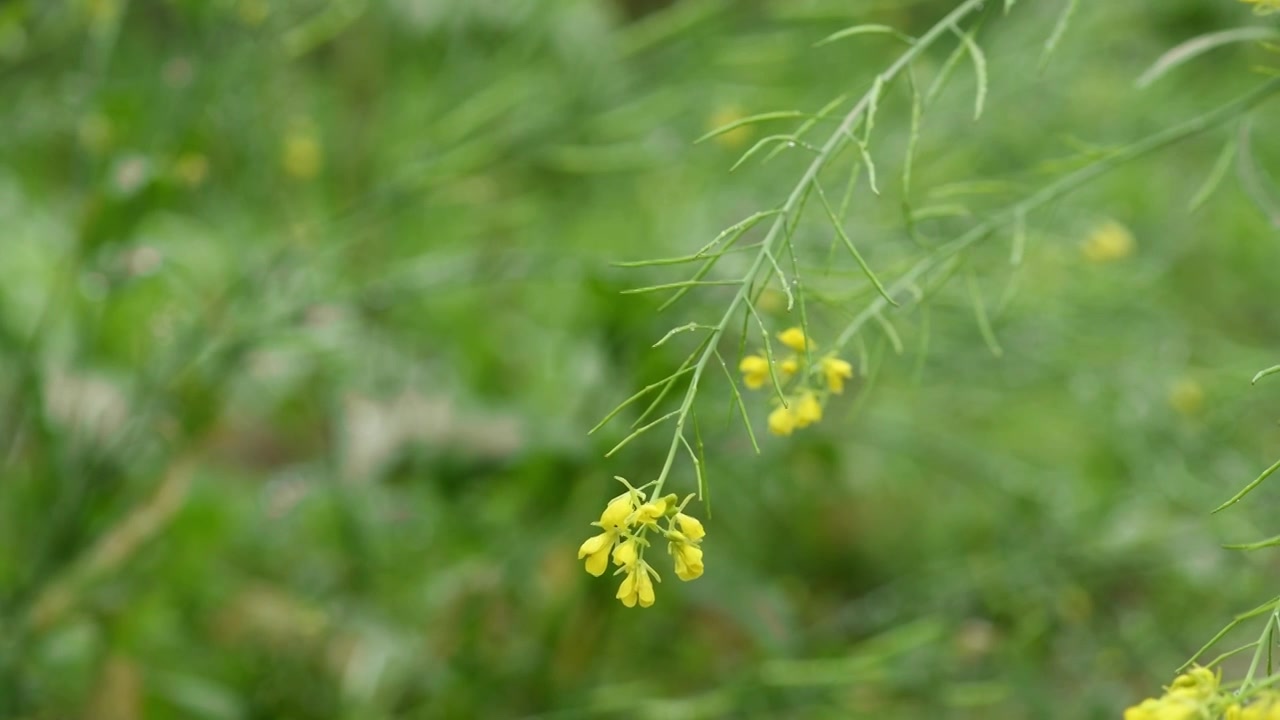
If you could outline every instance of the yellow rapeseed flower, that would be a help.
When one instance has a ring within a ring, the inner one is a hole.
[[[791,435],[797,425],[796,418],[792,410],[786,407],[778,407],[768,416],[768,428],[771,433],[780,436],[787,436]]]
[[[785,379],[795,375],[799,370],[799,360],[793,357],[792,358],[788,358],[779,363],[779,368]]]
[[[1243,2],[1254,5],[1254,13],[1262,15],[1278,12],[1280,12],[1280,0],[1240,0]]]
[[[715,141],[725,147],[735,149],[744,145],[752,137],[752,129],[748,126],[741,126],[715,136]],[[709,130],[714,130],[731,124],[746,117],[740,108],[731,105],[719,108],[709,119]]]
[[[581,545],[578,552],[578,560],[586,559],[585,568],[588,573],[597,577],[601,576],[607,567],[610,548],[612,547],[616,535],[609,530],[590,538]]]
[[[700,541],[706,534],[703,526],[699,520],[682,512],[675,514],[674,520],[680,529],[687,538],[692,541]]]
[[[281,163],[286,173],[299,180],[308,180],[314,178],[320,171],[323,161],[323,153],[320,143],[315,134],[308,129],[298,128],[286,135],[282,150]]]
[[[270,4],[264,0],[240,0],[237,9],[237,14],[240,20],[247,25],[252,26],[260,25],[268,17],[270,10]]]
[[[584,541],[578,550],[578,559],[585,560],[585,568],[588,573],[598,577],[602,575],[607,567],[611,550],[620,536],[622,530],[626,528],[626,521],[634,510],[634,500],[630,492],[611,501],[602,513],[599,522],[593,523],[604,531]]]
[[[189,188],[196,188],[203,183],[208,174],[209,165],[207,157],[197,152],[186,152],[177,158],[172,169],[173,176],[183,185]]]
[[[764,386],[769,379],[769,365],[767,359],[758,355],[748,355],[740,361],[739,369],[742,373],[745,386],[750,389],[758,389]]]
[[[1095,228],[1086,239],[1081,248],[1082,253],[1086,260],[1095,263],[1107,263],[1117,261],[1129,257],[1135,252],[1136,242],[1130,230],[1122,224],[1112,220],[1104,223]]]
[[[89,151],[94,154],[100,154],[106,151],[112,143],[114,135],[114,129],[110,118],[105,115],[97,113],[92,113],[80,119],[77,128],[77,133],[80,143]]]
[[[1280,702],[1274,692],[1263,692],[1256,697],[1245,707],[1235,704],[1227,708],[1223,715],[1223,720],[1280,720]]]
[[[616,596],[627,607],[634,607],[638,604],[642,607],[651,607],[655,601],[654,589],[647,564],[641,561],[629,568],[620,586]]]
[[[606,529],[618,530],[626,527],[626,520],[635,509],[635,500],[630,492],[612,500],[602,514],[599,522],[600,526]]]
[[[696,541],[692,541],[680,531],[670,530],[667,534],[669,542],[668,551],[673,557],[677,576],[684,581],[691,581],[701,576],[704,572],[703,557],[703,552]]]
[[[807,392],[795,402],[794,413],[796,427],[803,428],[811,424],[819,422],[822,418],[823,409],[816,396],[811,392]]]
[[[793,327],[784,331],[778,335],[778,339],[786,346],[797,352],[804,352],[807,345],[810,350],[816,349],[816,345],[805,334],[801,328],[797,327]]]
[[[639,507],[635,512],[633,520],[635,524],[643,526],[652,526],[660,519],[675,505],[677,498],[674,493],[660,498],[656,499]]]
[[[836,357],[827,357],[822,360],[821,368],[828,388],[833,394],[842,394],[845,380],[853,378],[853,369],[850,363]]]
[[[1193,379],[1185,378],[1178,381],[1170,388],[1168,398],[1169,403],[1176,411],[1185,416],[1194,416],[1203,408],[1205,397],[1204,390],[1200,384]]]
[[[633,538],[619,543],[613,551],[612,556],[613,563],[618,566],[629,570],[639,559],[638,542]]]
[[[1208,710],[1219,691],[1220,675],[1206,668],[1198,667],[1177,677],[1167,689],[1166,694],[1159,698],[1149,698],[1125,711],[1123,720],[1191,720],[1207,717]],[[1262,699],[1241,710],[1237,705],[1234,710],[1228,709],[1225,716],[1237,720],[1269,720],[1266,704]],[[1254,709],[1259,708],[1259,714],[1253,714]]]
[[[1198,700],[1206,700],[1210,698],[1216,693],[1220,680],[1220,675],[1207,668],[1201,667],[1195,667],[1186,673],[1177,677],[1169,687],[1167,696],[1187,698]]]
[[[1126,709],[1123,716],[1123,720],[1190,720],[1201,717],[1199,704],[1175,698],[1164,697],[1160,699],[1146,699],[1141,704]]]

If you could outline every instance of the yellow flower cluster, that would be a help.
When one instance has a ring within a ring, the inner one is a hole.
[[[1197,720],[1201,718],[1218,717],[1222,707],[1213,703],[1218,696],[1220,674],[1203,667],[1196,667],[1187,673],[1177,677],[1160,698],[1149,698],[1124,711],[1123,720]],[[1232,706],[1238,713],[1232,716],[1232,708],[1227,708],[1225,717],[1234,719],[1246,717],[1239,715],[1239,706]],[[1260,720],[1271,716],[1263,715],[1255,717]]]
[[[1280,12],[1280,0],[1240,0],[1243,2],[1254,5],[1254,12],[1261,15]]]
[[[1259,695],[1246,706],[1232,704],[1227,708],[1222,716],[1223,720],[1280,720],[1280,695],[1273,692],[1267,692]]]
[[[700,543],[705,536],[705,529],[699,520],[683,512],[692,495],[677,506],[677,497],[673,494],[647,501],[643,490],[631,487],[624,478],[616,478],[627,487],[627,491],[611,500],[595,525],[603,531],[587,540],[579,547],[578,558],[584,560],[587,572],[598,577],[604,573],[611,559],[618,568],[614,574],[625,575],[616,596],[626,607],[649,607],[655,603],[654,580],[661,581],[658,573],[643,557],[649,542],[646,536],[649,532],[660,533],[668,542],[668,552],[673,558],[676,575],[683,581],[695,580],[704,573],[703,554]]]
[[[799,327],[792,327],[778,334],[779,341],[794,353],[776,363],[776,373],[772,372],[767,358],[760,355],[747,355],[738,366],[748,389],[760,389],[771,383],[774,374],[787,400],[771,412],[768,419],[768,429],[775,435],[788,436],[797,430],[821,421],[823,414],[823,403],[829,395],[843,393],[845,381],[853,377],[853,369],[851,364],[832,353],[814,359],[814,368],[808,366],[809,358],[818,347]]]

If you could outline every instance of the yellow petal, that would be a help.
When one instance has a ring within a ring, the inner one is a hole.
[[[747,355],[741,361],[739,367],[740,371],[745,374],[768,373],[768,363],[766,358],[758,355]]]
[[[829,357],[822,360],[822,370],[828,387],[834,394],[842,394],[845,380],[853,377],[853,370],[851,364],[839,358]]]
[[[740,363],[739,368],[743,375],[743,382],[750,389],[758,389],[763,386],[769,377],[769,367],[766,358],[756,355],[750,355],[743,358]]]
[[[783,375],[789,377],[795,375],[799,369],[799,361],[795,358],[789,358],[779,363],[779,368]]]
[[[652,580],[647,572],[642,568],[637,568],[636,592],[637,598],[641,607],[649,607],[653,605],[655,601],[655,595]]]
[[[615,597],[621,600],[624,605],[628,607],[634,607],[637,601],[636,584],[637,575],[635,570],[631,570],[624,578]]]
[[[635,515],[635,522],[639,524],[651,524],[664,517],[676,496],[672,495],[668,495],[645,504],[638,509]]]
[[[607,546],[611,538],[611,533],[605,532],[590,538],[583,542],[578,551],[578,559],[582,559],[588,556],[596,554],[602,548]]]
[[[675,520],[686,537],[690,540],[697,541],[705,537],[705,530],[701,522],[694,517],[683,513],[676,513]]]
[[[796,426],[796,420],[794,415],[790,409],[785,407],[778,407],[768,416],[768,427],[771,433],[780,436],[787,436],[791,435]]]
[[[635,508],[629,492],[611,501],[603,512],[600,518],[600,525],[608,530],[624,527],[626,519],[631,515]]]
[[[638,556],[637,542],[632,538],[623,542],[616,547],[612,554],[612,558],[615,565],[629,568],[637,562]]]
[[[806,427],[811,424],[818,422],[822,419],[822,407],[816,397],[813,393],[805,393],[796,404],[794,409],[795,425],[801,428]]]
[[[607,567],[610,549],[616,536],[609,531],[590,538],[581,545],[578,554],[579,559],[586,559],[585,566],[586,571],[594,576],[600,577]]]
[[[672,543],[671,547],[677,576],[684,581],[694,580],[702,575],[704,570],[702,550],[695,545],[687,543]]]
[[[793,327],[784,331],[778,335],[778,339],[786,346],[797,352],[805,352],[806,346],[810,349],[816,349],[816,344],[807,338],[802,329],[798,327]]]

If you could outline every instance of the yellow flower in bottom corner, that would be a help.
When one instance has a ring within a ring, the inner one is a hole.
[[[655,601],[654,589],[647,564],[642,561],[627,569],[627,574],[620,586],[616,596],[627,607],[634,607],[638,604],[642,607],[651,607]]]
[[[1271,13],[1280,12],[1280,0],[1241,0],[1242,2],[1254,5],[1254,12],[1260,15],[1270,14]]]
[[[1218,693],[1220,675],[1206,668],[1197,667],[1177,677],[1167,689],[1166,694],[1159,698],[1149,698],[1125,711],[1123,720],[1194,720],[1208,716],[1209,705]],[[1226,717],[1242,720],[1252,717],[1249,712],[1260,707],[1265,714],[1266,705],[1259,701],[1242,711],[1236,706],[1234,716],[1229,708]],[[1255,720],[1263,720],[1270,716],[1258,713]]]
[[[768,421],[768,427],[770,432],[776,435],[785,437],[791,435],[797,425],[796,418],[791,409],[784,407],[778,407],[769,414]]]

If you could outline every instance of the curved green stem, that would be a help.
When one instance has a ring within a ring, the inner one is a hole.
[[[676,415],[676,424],[669,450],[651,496],[659,498],[682,442],[685,423],[691,411],[703,373],[735,315],[748,300],[749,289],[769,258],[776,257],[777,248],[786,235],[785,229],[793,214],[801,205],[826,163],[850,140],[852,132],[875,98],[876,88],[885,86],[940,37],[947,35],[964,18],[981,9],[985,0],[966,0],[924,34],[888,68],[878,75],[871,91],[864,95],[845,116],[815,157],[778,212],[761,244],[761,248],[744,275],[738,290],[720,320],[711,331],[708,343],[695,363],[693,374]]]

